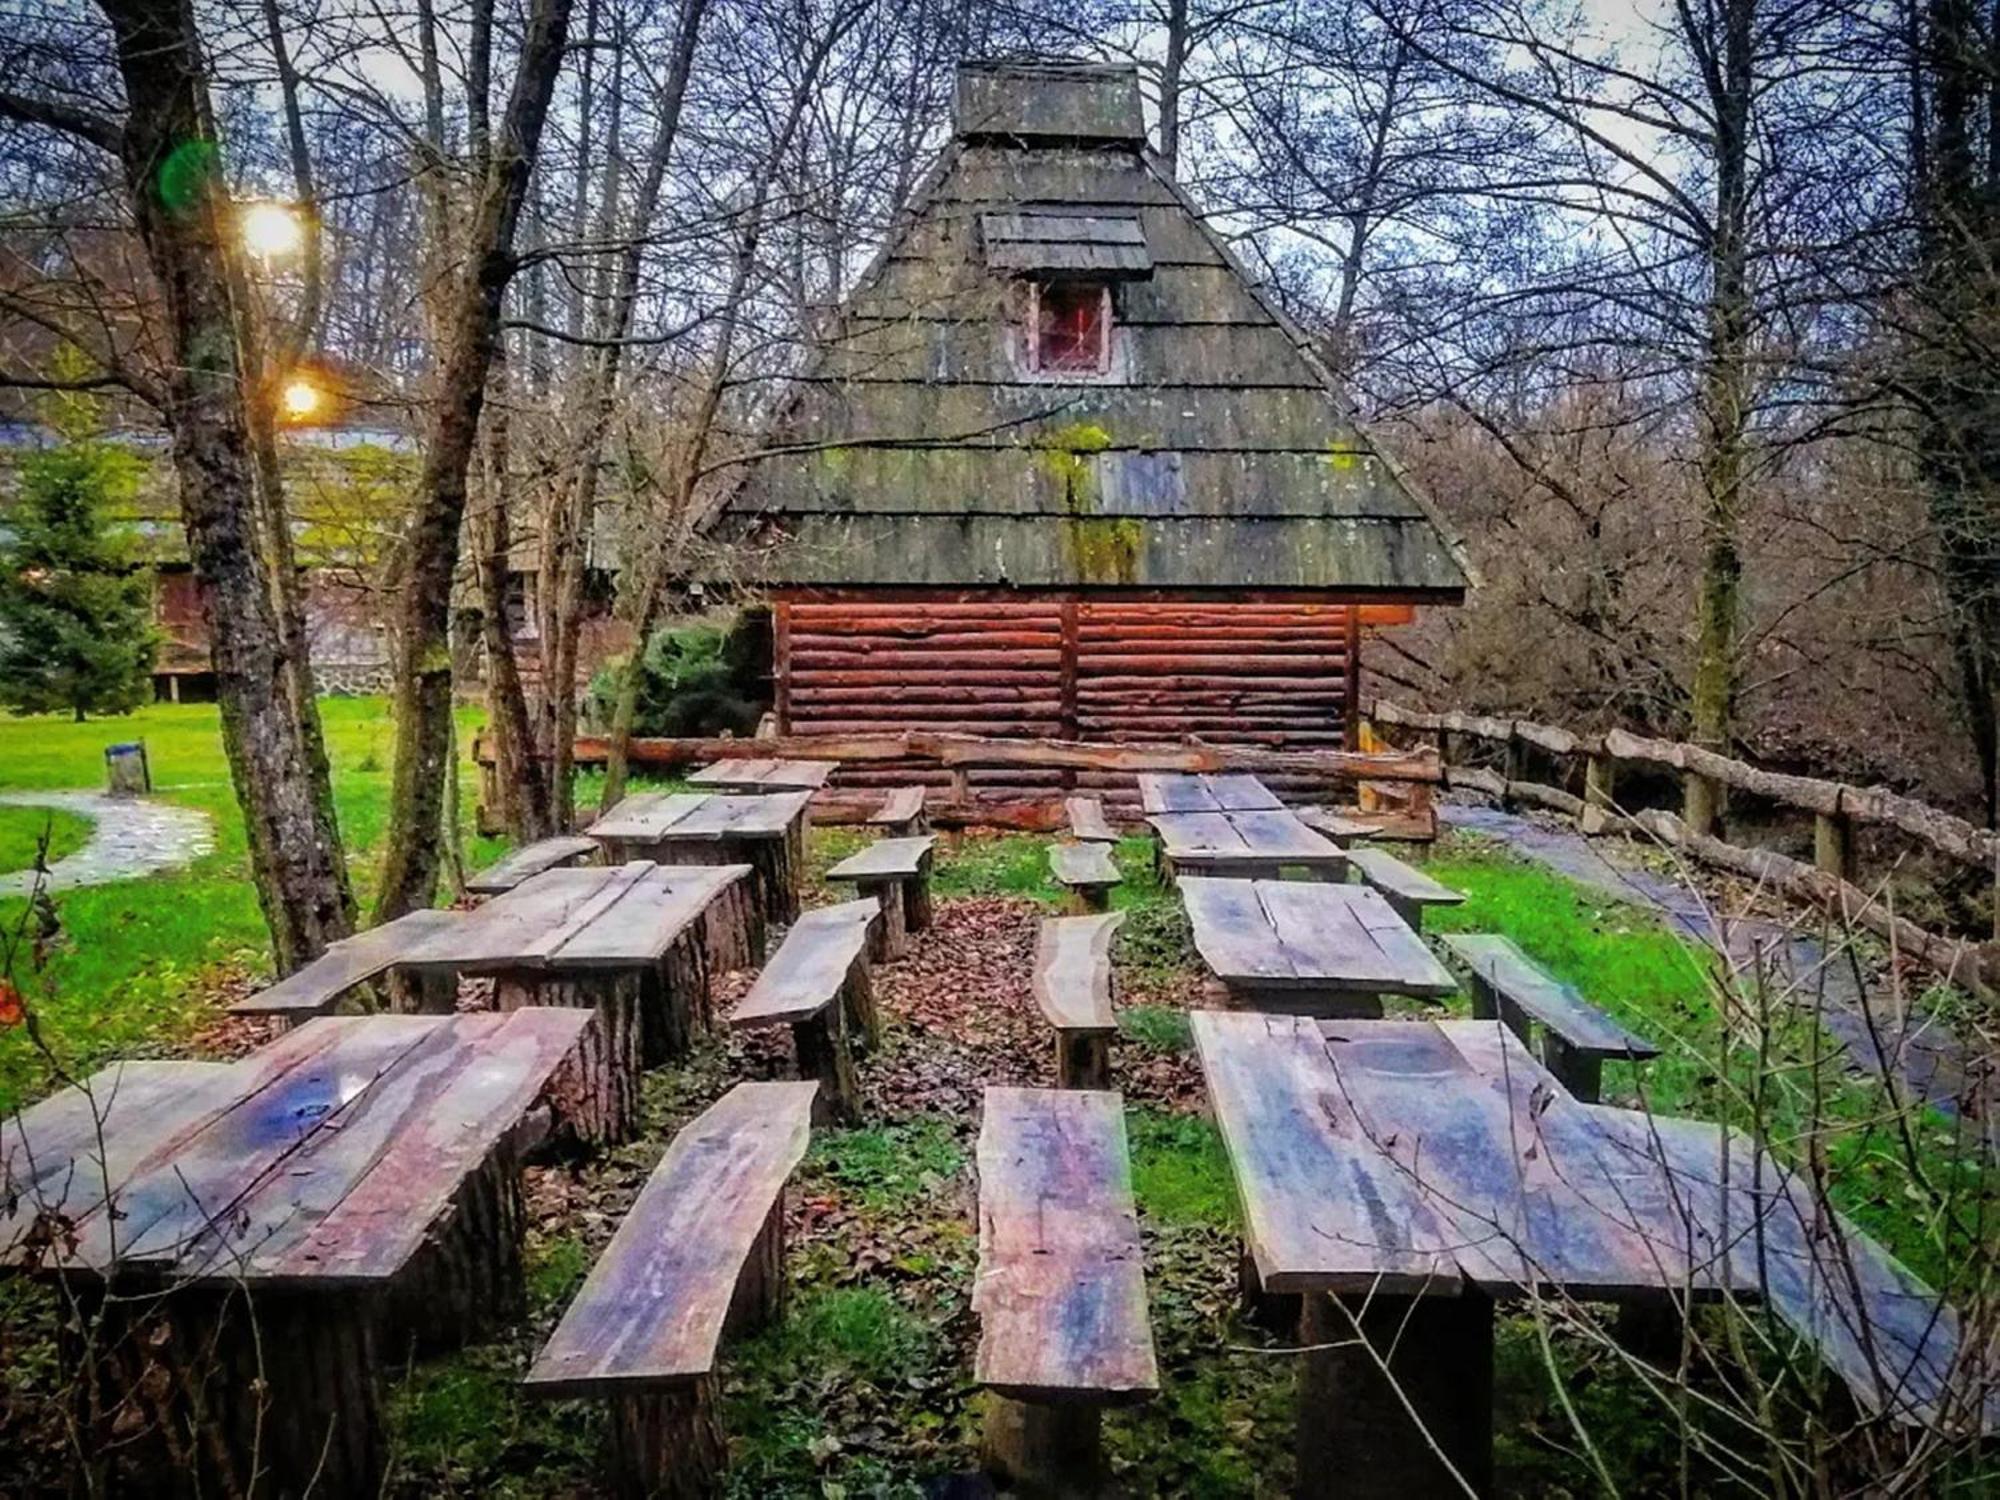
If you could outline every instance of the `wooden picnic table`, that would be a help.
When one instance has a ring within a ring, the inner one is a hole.
[[[766,920],[787,925],[798,917],[810,791],[795,791],[753,795],[726,795],[703,792],[643,794],[626,798],[584,832],[604,846],[611,863],[644,858],[663,865],[744,864],[751,866],[756,901]]]
[[[818,790],[825,785],[838,763],[830,761],[795,759],[724,759],[703,767],[687,777],[688,784],[707,790],[748,793]]]
[[[1140,774],[1137,778],[1145,814],[1280,811],[1285,806],[1256,776],[1246,773],[1204,774],[1168,772]]]
[[[99,1386],[101,1429],[80,1435],[97,1452],[117,1451],[141,1481],[171,1473],[214,1493],[249,1492],[252,1461],[267,1468],[257,1494],[376,1494],[388,1455],[380,1377],[412,1352],[472,1340],[525,1310],[521,1158],[541,1135],[592,1018],[572,1009],[445,1016],[327,1017],[306,1022],[237,1063],[117,1063],[0,1125],[0,1175],[13,1184],[0,1206],[0,1268],[64,1282],[92,1322],[89,1345],[99,1365],[78,1383]]]
[[[1421,940],[1371,887],[1320,883],[1183,877],[1179,886],[1197,950],[1239,1007],[1318,1016],[1381,1016],[1383,994],[1428,998],[1456,993],[1457,983]]]
[[[1346,870],[1347,856],[1341,848],[1309,827],[1292,812],[1282,809],[1273,810],[1161,813],[1147,818],[1160,836],[1160,856],[1171,873],[1276,878],[1285,868],[1301,868],[1324,880],[1339,880]]]
[[[1673,1307],[1724,1294],[1761,1297],[1846,1380],[1863,1406],[1916,1421],[1934,1421],[1959,1341],[1957,1319],[1885,1252],[1846,1222],[1819,1211],[1769,1157],[1754,1162],[1748,1138],[1702,1122],[1666,1119],[1574,1101],[1498,1022],[1345,1022],[1266,1014],[1196,1012],[1192,1031],[1243,1204],[1247,1254],[1264,1293],[1302,1295],[1298,1441],[1300,1494],[1374,1497],[1457,1492],[1403,1401],[1477,1493],[1491,1482],[1493,1300],[1537,1295]],[[1991,1401],[1982,1420],[2000,1419],[2000,1401]]]
[[[497,1009],[508,1011],[528,1006],[584,1007],[598,1012],[600,1025],[591,1032],[576,1082],[585,1095],[573,1110],[580,1128],[592,1141],[622,1140],[636,1123],[640,1076],[645,1068],[686,1052],[696,1023],[707,1018],[710,981],[716,972],[747,967],[762,950],[761,920],[747,894],[748,866],[663,866],[636,860],[622,865],[553,869],[532,877],[443,928],[403,957],[401,967],[420,975],[492,975]]]

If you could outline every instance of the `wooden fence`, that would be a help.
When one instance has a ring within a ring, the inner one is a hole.
[[[1742,875],[1880,934],[1939,973],[1979,994],[2000,988],[2000,834],[1891,791],[1768,771],[1690,744],[1646,738],[1617,730],[1594,736],[1522,720],[1456,713],[1424,713],[1376,699],[1365,707],[1366,720],[1376,738],[1394,730],[1434,735],[1446,786],[1479,791],[1508,804],[1536,806],[1567,814],[1589,835],[1629,825],[1705,863]],[[1863,825],[1891,829],[1956,862],[1978,870],[1993,884],[1994,943],[1933,933],[1895,915],[1877,896],[1859,887],[1854,830]],[[1664,811],[1627,812],[1617,801],[1619,769],[1628,765],[1702,776],[1716,783],[1813,816],[1815,858],[1810,864],[1772,850],[1741,847]],[[1527,776],[1529,751],[1539,751],[1571,768],[1581,760],[1581,794]],[[1452,764],[1460,738],[1499,747],[1500,767]]]
[[[1364,783],[1377,790],[1375,810],[1363,816],[1383,837],[1429,839],[1435,830],[1431,790],[1442,781],[1440,757],[1432,748],[1371,754],[1344,750],[1281,750],[1200,743],[1125,744],[912,731],[892,734],[818,734],[732,738],[637,738],[629,744],[631,765],[668,773],[725,758],[803,758],[838,762],[835,785],[814,804],[815,819],[834,823],[879,804],[882,786],[920,784],[931,787],[928,815],[941,826],[985,826],[1048,830],[1063,825],[1062,795],[1074,789],[1100,796],[1114,812],[1137,813],[1136,773],[1153,771],[1211,772],[1238,771],[1257,773],[1292,798],[1324,801]],[[482,733],[474,742],[474,755],[482,769],[482,807],[498,806],[490,746]],[[579,735],[574,750],[578,766],[603,764],[609,749],[604,739]]]

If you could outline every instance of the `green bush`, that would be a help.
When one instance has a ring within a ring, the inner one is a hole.
[[[747,613],[724,625],[704,622],[663,629],[647,640],[642,657],[642,681],[633,732],[642,736],[708,736],[726,732],[742,736],[753,734],[768,705],[768,636],[761,617]],[[616,658],[594,674],[585,707],[589,723],[601,730],[610,727],[625,660]]]

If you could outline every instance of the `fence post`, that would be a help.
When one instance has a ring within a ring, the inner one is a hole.
[[[1500,801],[1503,808],[1512,810],[1516,804],[1511,788],[1513,784],[1525,779],[1523,763],[1525,754],[1522,741],[1513,729],[1510,720],[1510,733],[1504,744],[1501,771],[1503,783],[1502,795]]]
[[[1844,814],[1815,813],[1814,838],[1814,863],[1818,869],[1844,882],[1851,882],[1854,874],[1851,822]]]
[[[1615,784],[1616,762],[1601,745],[1587,753],[1585,766],[1584,807],[1579,820],[1579,830],[1588,836],[1602,832],[1615,818]]]

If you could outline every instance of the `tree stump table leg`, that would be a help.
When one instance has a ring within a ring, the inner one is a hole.
[[[988,1393],[982,1456],[989,1471],[1012,1491],[1031,1500],[1066,1500],[1103,1494],[1109,1479],[1101,1442],[1101,1408],[1095,1404],[1026,1402]]]
[[[423,971],[392,969],[386,978],[385,987],[390,1010],[399,1014],[449,1015],[455,1012],[457,1003],[458,977],[455,972]]]
[[[719,1417],[714,1376],[703,1376],[676,1387],[640,1395],[615,1397],[609,1402],[608,1469],[613,1492],[630,1500],[710,1500],[719,1493],[727,1458],[727,1443]]]
[[[533,970],[504,972],[495,976],[495,1005],[502,1013],[533,1005],[570,1006],[596,1010],[596,1023],[586,1028],[575,1050],[550,1081],[548,1096],[558,1124],[581,1143],[594,1147],[628,1140],[636,1129],[643,1065],[642,975],[635,971],[560,976]]]
[[[1423,921],[1423,905],[1399,895],[1385,892],[1384,897],[1391,909],[1413,932],[1421,933]]]
[[[387,1314],[378,1337],[387,1358],[396,1361],[460,1347],[520,1318],[526,1312],[525,1223],[520,1162],[512,1145],[503,1143],[459,1186],[437,1232],[425,1241],[386,1304]]]
[[[1297,1333],[1302,1313],[1301,1297],[1293,1293],[1273,1293],[1265,1291],[1253,1257],[1246,1246],[1239,1251],[1238,1272],[1240,1303],[1245,1320],[1271,1333],[1289,1336]]]
[[[1236,1008],[1320,1019],[1381,1019],[1384,1013],[1381,996],[1347,991],[1291,988],[1270,988],[1251,983],[1233,983],[1228,986]]]
[[[696,1031],[711,1025],[709,952],[702,934],[693,927],[680,935],[655,967],[642,973],[640,1004],[642,1021],[641,1052],[643,1066],[649,1069],[687,1056]]]
[[[1082,1033],[1059,1032],[1056,1040],[1058,1082],[1060,1087],[1072,1089],[1105,1089],[1110,1087],[1109,1037],[1102,1033]]]
[[[812,1018],[792,1025],[799,1077],[817,1080],[821,1085],[813,1103],[813,1123],[855,1123],[860,1117],[858,1080],[847,1040],[844,1008],[837,997]]]
[[[1297,1494],[1310,1500],[1406,1500],[1410,1497],[1462,1493],[1438,1457],[1441,1452],[1476,1495],[1490,1493],[1492,1472],[1493,1303],[1470,1289],[1455,1295],[1353,1297],[1344,1311],[1324,1292],[1305,1295],[1298,1336],[1307,1353],[1301,1357],[1297,1441]],[[1369,1348],[1356,1341],[1356,1323]]]
[[[902,958],[907,950],[907,933],[904,900],[904,883],[896,880],[857,882],[858,896],[877,898],[881,908],[878,920],[870,929],[868,952],[873,962],[893,962]]]

